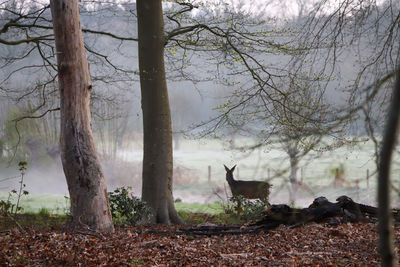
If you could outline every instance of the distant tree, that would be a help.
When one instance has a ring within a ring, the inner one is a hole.
[[[55,40],[56,44],[58,73],[60,96],[61,128],[61,157],[70,195],[72,219],[71,223],[72,228],[85,229],[104,232],[113,232],[114,230],[108,201],[106,185],[100,163],[96,151],[91,128],[90,97],[92,89],[89,68],[85,53],[80,23],[78,4],[78,0],[51,0],[50,3],[53,20]]]
[[[193,54],[208,53],[212,55],[208,57],[211,62],[210,66],[216,66],[214,73],[217,80],[231,88],[231,93],[217,108],[221,113],[209,121],[201,123],[198,127],[204,130],[200,135],[219,135],[229,139],[228,132],[251,137],[256,139],[256,144],[249,146],[238,146],[240,150],[249,150],[275,142],[280,142],[289,156],[290,166],[289,180],[292,188],[291,201],[293,203],[298,184],[297,175],[299,160],[309,152],[320,147],[322,136],[327,134],[338,135],[347,118],[337,117],[337,110],[334,105],[326,100],[325,87],[330,78],[325,73],[315,72],[306,61],[299,60],[303,53],[307,52],[297,38],[293,38],[299,31],[296,25],[280,23],[252,12],[246,13],[240,6],[234,11],[228,8],[216,8],[215,12],[207,15],[207,20],[197,17],[192,21],[193,25],[180,27],[181,31],[188,30],[185,34],[171,37],[171,43],[184,48],[182,63],[189,58],[194,58]],[[178,32],[178,30],[171,30],[170,36]]]
[[[50,130],[42,134],[52,134],[44,139],[49,143],[59,138],[58,116],[50,113],[59,110],[59,96],[56,84],[57,72],[52,21],[49,3],[33,1],[15,0],[7,0],[0,4],[0,47],[2,72],[0,72],[0,103],[5,106],[7,101],[19,106],[22,115],[18,119],[34,117]],[[130,94],[124,87],[130,86],[138,81],[138,75],[126,64],[120,64],[121,58],[125,60],[133,55],[114,53],[110,47],[116,47],[123,41],[136,42],[138,39],[118,36],[123,30],[126,37],[130,32],[123,17],[126,13],[114,3],[93,3],[89,9],[85,3],[80,2],[80,7],[84,15],[81,22],[85,36],[85,47],[91,70],[93,87],[91,104],[94,128],[103,127],[103,136],[111,140],[106,144],[115,144],[115,139],[123,134],[123,119],[118,119],[130,112],[123,108],[127,98],[125,95]],[[6,140],[9,147],[16,145],[10,140]],[[111,127],[118,123],[118,131]],[[113,14],[112,19],[107,19],[108,14]],[[17,122],[17,128],[22,124]],[[110,148],[111,152],[114,152],[114,148]],[[30,102],[29,108],[26,102]],[[106,112],[112,108],[112,112]],[[102,141],[101,145],[107,143]],[[118,122],[114,121],[115,117]]]
[[[282,147],[289,157],[290,167],[289,180],[291,185],[290,196],[290,203],[294,206],[299,183],[297,175],[300,159],[307,155],[310,151],[327,148],[322,143],[322,139],[328,134],[338,133],[338,128],[331,125],[335,122],[335,117],[329,114],[335,110],[325,99],[323,91],[318,89],[318,84],[306,79],[300,80],[289,79],[280,87],[287,93],[285,97],[281,99],[284,105],[279,104],[275,106],[278,120],[272,131],[268,131],[268,133],[277,136]],[[264,118],[265,123],[269,121]]]
[[[386,116],[386,107],[390,99],[395,75],[395,71],[400,60],[400,4],[395,1],[380,1],[367,0],[357,1],[346,0],[341,2],[330,3],[326,1],[317,2],[302,23],[303,28],[298,37],[306,51],[300,55],[302,61],[312,62],[313,67],[318,73],[332,77],[328,84],[341,89],[342,93],[346,98],[348,108],[343,108],[343,116],[351,116],[353,120],[365,122],[366,132],[370,137],[376,141],[374,135],[381,132]],[[347,64],[341,64],[344,60]]]

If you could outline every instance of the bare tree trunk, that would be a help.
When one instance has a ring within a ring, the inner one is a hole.
[[[297,174],[298,166],[298,160],[297,153],[289,153],[290,163],[290,171],[289,180],[291,184],[290,200],[290,205],[295,205],[296,196],[298,188]]]
[[[297,174],[299,161],[299,156],[298,141],[296,140],[288,140],[283,145],[285,150],[289,157],[290,165],[290,170],[289,179],[291,187],[289,190],[289,201],[290,205],[295,205],[295,201],[298,188]]]
[[[103,232],[114,232],[108,200],[106,186],[103,174],[95,148],[91,127],[90,96],[92,87],[89,70],[84,48],[79,15],[78,0],[51,0],[50,3],[52,15],[57,55],[59,87],[60,92],[61,131],[60,135],[62,163],[68,186],[70,197],[72,218],[70,227],[79,229],[83,228]]]
[[[398,135],[400,116],[400,68],[397,72],[397,81],[393,90],[392,101],[388,113],[389,118],[385,130],[378,168],[378,203],[379,207],[378,211],[379,225],[378,223],[379,237],[379,250],[382,260],[382,266],[397,266],[397,261],[394,249],[393,222],[393,219],[391,215],[390,200],[390,170],[392,158],[392,153],[397,141]]]
[[[164,26],[161,0],[137,0],[137,7],[138,26],[139,46],[139,63],[143,118],[144,145],[142,199],[152,208],[152,213],[151,222],[167,224],[174,223],[182,223],[175,209],[172,193],[173,162],[172,153],[172,135],[171,118],[166,80],[165,76],[164,57]]]

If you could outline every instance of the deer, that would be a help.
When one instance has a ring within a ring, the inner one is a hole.
[[[268,204],[268,198],[270,193],[270,189],[271,185],[267,182],[263,181],[247,181],[235,180],[233,176],[233,172],[237,166],[235,165],[230,169],[224,165],[226,172],[226,179],[228,183],[232,193],[233,197],[241,196],[248,199],[259,199],[264,202]]]

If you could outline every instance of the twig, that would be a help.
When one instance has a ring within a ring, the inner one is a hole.
[[[82,231],[83,230],[75,230],[74,233],[85,235],[88,235],[93,236],[102,240],[103,240],[107,239],[100,233],[96,231],[93,231],[94,233]]]
[[[23,228],[17,221],[15,218],[13,218],[13,216],[7,213],[6,212],[6,216],[10,218],[12,220],[14,220],[13,221],[22,232],[26,233],[27,231],[24,229]]]

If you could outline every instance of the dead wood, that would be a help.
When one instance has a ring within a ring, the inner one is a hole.
[[[215,225],[202,225],[198,226],[194,226],[189,228],[182,228],[177,230],[171,231],[167,231],[149,230],[144,233],[151,234],[161,234],[188,235],[204,236],[223,235],[228,235],[251,234],[256,234],[264,230],[257,226],[251,226],[229,225],[221,225],[223,226]]]
[[[310,206],[302,209],[296,208],[292,208],[285,204],[272,205],[263,218],[255,223],[248,225],[219,225],[211,224],[196,226],[170,231],[155,231],[157,230],[144,231],[148,234],[166,234],[204,236],[225,235],[256,234],[270,230],[275,228],[282,224],[285,225],[290,225],[294,227],[311,222],[322,223],[326,223],[330,225],[338,225],[342,223],[355,222],[377,222],[378,208],[354,202],[349,196],[340,196],[335,203],[331,202],[325,197],[317,197]],[[392,213],[396,222],[400,222],[400,210],[393,210]]]
[[[349,222],[376,222],[377,220],[378,208],[354,202],[349,196],[342,196],[337,198],[335,203],[328,201],[328,199],[324,197],[319,197],[315,199],[311,205],[307,208],[300,209],[292,208],[286,205],[272,205],[266,216],[253,225],[264,226],[268,229],[273,225],[278,225],[282,224],[289,225],[295,225],[304,224],[310,222],[316,222],[318,223],[325,222],[332,225]],[[400,214],[399,210],[393,210],[392,213],[395,221],[400,222]]]

